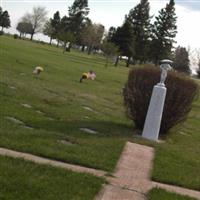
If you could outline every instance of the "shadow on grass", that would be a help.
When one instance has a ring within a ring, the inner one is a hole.
[[[99,61],[99,58],[87,58],[85,54],[75,55],[69,53],[65,55],[67,55],[67,57],[68,57],[72,60],[70,61],[77,62],[77,59],[80,60],[80,63],[89,63],[100,65],[105,64],[104,60],[103,59],[102,57],[102,61]]]
[[[134,130],[135,130],[133,126],[131,126],[124,124],[114,122],[89,120],[85,120],[67,121],[54,121],[44,120],[42,121],[37,121],[27,122],[26,124],[31,126],[32,127],[38,129],[44,129],[48,131],[70,134],[82,133],[84,132],[79,129],[82,128],[87,128],[93,130],[97,132],[97,134],[95,134],[85,133],[88,134],[93,135],[98,137],[105,136],[109,137],[113,136],[126,137],[132,136]]]

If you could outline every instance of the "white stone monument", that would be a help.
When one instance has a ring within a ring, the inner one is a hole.
[[[154,86],[150,102],[143,130],[142,137],[152,140],[158,140],[159,133],[162,116],[164,105],[166,94],[167,89],[166,88],[164,83],[166,79],[167,75],[167,71],[171,69],[171,67],[172,61],[168,60],[162,60],[160,65],[161,71],[162,69],[160,81],[157,85]]]

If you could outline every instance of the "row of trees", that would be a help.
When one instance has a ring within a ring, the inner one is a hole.
[[[87,45],[88,53],[90,53],[94,50],[101,49],[106,56],[107,63],[110,58],[116,57],[115,65],[117,66],[120,56],[127,56],[127,65],[128,67],[130,62],[135,63],[139,63],[152,62],[156,64],[163,58],[170,58],[174,60],[174,66],[177,70],[190,73],[188,51],[183,47],[179,47],[174,51],[173,45],[175,41],[174,41],[177,31],[176,22],[177,18],[175,12],[175,5],[174,0],[169,0],[165,7],[160,10],[158,16],[155,17],[153,22],[153,16],[150,16],[150,8],[148,0],[141,0],[139,4],[132,8],[125,17],[123,24],[119,27],[111,27],[106,35],[105,30],[103,25],[93,23],[88,17],[89,11],[88,0],[74,0],[74,3],[68,8],[68,15],[61,17],[58,10],[53,16],[53,17],[47,20],[47,11],[42,7],[34,7],[32,13],[26,13],[21,19],[17,26],[17,29],[20,33],[20,37],[30,33],[32,41],[34,34],[41,32],[50,37],[50,45],[53,39],[57,39],[57,47],[61,41],[65,51],[66,49],[70,51],[71,45],[75,44],[82,47],[83,51]],[[1,8],[0,13],[4,13]]]
[[[129,11],[128,15],[126,15],[122,26],[116,28],[112,26],[109,30],[107,37],[104,37],[104,26],[99,24],[93,24],[91,20],[88,17],[89,11],[88,4],[88,0],[75,0],[68,10],[68,16],[60,17],[59,11],[56,12],[52,18],[50,18],[45,24],[47,11],[43,8],[40,7],[34,8],[32,13],[27,13],[18,24],[17,29],[20,33],[20,35],[25,34],[31,34],[31,41],[34,34],[38,32],[42,32],[46,35],[50,37],[50,44],[53,38],[58,40],[58,45],[61,40],[64,44],[64,50],[68,42],[68,50],[70,50],[71,44],[74,43],[82,47],[83,51],[86,45],[88,48],[88,54],[94,49],[100,49],[103,38],[104,43],[102,49],[109,54],[107,56],[113,56],[113,54],[118,54],[115,64],[116,66],[118,64],[119,56],[128,56],[127,65],[128,67],[130,62],[139,63],[152,62],[158,65],[158,61],[164,58],[168,58],[172,57],[172,50],[174,41],[177,31],[176,22],[175,5],[174,0],[170,0],[166,7],[160,10],[158,15],[152,24],[151,21],[153,17],[149,14],[150,11],[149,0],[141,0],[139,4]],[[118,49],[118,53],[116,53],[116,49]]]
[[[31,14],[29,13],[25,14],[22,19],[18,24],[17,29],[20,33],[20,36],[26,34],[31,34],[31,41],[34,34],[38,32],[42,32],[50,38],[50,45],[53,39],[57,39],[57,47],[61,40],[65,51],[66,49],[70,51],[71,45],[74,43],[82,47],[83,52],[86,45],[87,47],[89,55],[93,49],[101,49],[106,56],[106,66],[110,58],[116,56],[116,60],[115,65],[117,66],[120,56],[128,56],[127,65],[128,67],[131,60],[134,63],[138,63],[152,62],[158,65],[158,61],[164,58],[170,58],[174,60],[174,67],[178,70],[188,73],[190,73],[188,53],[186,49],[182,47],[178,47],[174,52],[172,51],[173,47],[174,39],[176,35],[176,24],[175,5],[174,0],[170,0],[166,7],[160,10],[158,15],[152,24],[151,21],[153,17],[149,15],[150,9],[148,0],[141,0],[139,4],[129,11],[128,15],[125,16],[124,23],[119,28],[111,27],[106,36],[105,33],[104,26],[100,24],[94,24],[88,17],[89,11],[88,4],[88,0],[75,0],[71,7],[68,10],[68,16],[61,17],[58,10],[48,21],[46,15],[47,13],[45,9],[40,7],[34,8]],[[68,43],[68,48],[66,47]]]
[[[174,40],[177,32],[177,28],[176,23],[177,18],[175,12],[175,4],[174,0],[170,0],[166,7],[160,10],[158,15],[152,24],[151,21],[153,17],[149,14],[150,10],[149,1],[147,0],[141,0],[137,6],[130,10],[129,14],[125,16],[124,22],[122,26],[117,28],[111,27],[108,34],[108,42],[112,42],[118,46],[120,51],[120,55],[124,55],[128,57],[127,66],[129,65],[131,58],[134,59],[134,63],[143,63],[151,61],[156,64],[162,59],[171,57]],[[117,59],[115,64],[117,65],[119,59]]]
[[[20,38],[23,35],[30,34],[31,36],[31,41],[33,38],[34,34],[39,33],[37,32],[42,32],[44,24],[47,19],[47,11],[42,7],[34,7],[32,13],[26,13],[22,18],[20,22],[18,23],[17,28],[17,29],[20,33]]]
[[[7,10],[3,11],[3,10],[0,6],[0,24],[1,30],[2,32],[4,28],[9,28],[10,26],[10,18],[9,14]]]
[[[59,11],[56,12],[53,17],[46,21],[46,13],[45,8],[37,7],[38,8],[33,8],[33,12],[25,14],[20,21],[17,26],[17,30],[20,32],[20,36],[27,34],[31,34],[31,41],[34,34],[38,32],[42,32],[46,35],[50,37],[50,45],[52,40],[56,38],[58,46],[61,40],[65,49],[68,42],[68,49],[69,51],[72,43],[82,46],[83,51],[86,45],[88,49],[89,54],[93,48],[99,48],[104,32],[104,26],[100,24],[94,24],[87,16],[89,13],[88,0],[75,0],[71,7],[69,7],[68,12],[68,16],[65,15],[61,18]]]
[[[48,20],[45,25],[43,31],[44,34],[50,37],[50,45],[52,40],[52,39],[56,39],[58,43],[57,42],[57,46],[61,40],[64,44],[64,51],[66,48],[67,43],[68,43],[68,47],[67,49],[70,51],[71,44],[74,43],[77,45],[82,46],[82,50],[84,51],[86,45],[88,48],[88,53],[90,54],[93,49],[98,49],[100,48],[100,44],[105,30],[103,25],[99,24],[92,23],[92,21],[87,17],[89,13],[88,2],[87,0],[75,0],[72,6],[70,7],[69,8],[68,12],[68,16],[64,16],[61,18],[58,10],[53,17]]]

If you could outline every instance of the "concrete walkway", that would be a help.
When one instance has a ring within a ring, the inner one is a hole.
[[[150,176],[152,168],[154,155],[154,149],[150,147],[133,143],[127,142],[125,146],[121,156],[119,160],[115,171],[112,177],[106,177],[107,172],[90,168],[69,164],[44,158],[26,153],[17,152],[15,151],[3,148],[0,148],[0,155],[8,156],[16,158],[20,158],[34,162],[40,164],[45,164],[70,170],[77,172],[89,173],[99,177],[105,176],[109,184],[105,185],[96,197],[95,200],[146,200],[146,195],[151,188],[156,187],[162,188],[168,191],[174,192],[182,195],[186,195],[200,200],[200,192],[180,187],[150,181]]]
[[[154,155],[154,151],[153,148],[133,143],[127,142],[123,151],[121,157],[118,162],[114,175],[115,178],[108,178],[109,184],[105,186],[101,192],[97,195],[96,200],[143,200],[146,198],[146,194],[152,187],[150,179],[150,172],[152,168],[153,159]]]
[[[119,160],[114,174],[115,178],[108,178],[109,184],[104,186],[104,187],[96,197],[96,200],[145,200],[147,199],[146,195],[148,191],[155,187],[161,188],[166,190],[170,192],[174,192],[182,195],[186,195],[200,200],[200,192],[198,191],[188,189],[180,187],[150,181],[150,176],[152,168],[154,155],[154,149],[146,146],[133,143],[127,142],[125,146],[124,150]]]
[[[40,164],[44,164],[49,165],[56,167],[58,167],[70,170],[75,172],[88,173],[92,174],[99,177],[105,176],[105,175],[107,172],[100,170],[98,170],[81,166],[77,165],[70,164],[62,162],[49,159],[45,158],[44,158],[30,154],[26,153],[23,153],[7,149],[3,148],[0,148],[0,155],[12,157],[17,158],[19,158],[30,161]]]
[[[193,190],[177,186],[165,184],[156,182],[152,182],[152,187],[156,187],[164,189],[170,192],[178,193],[179,194],[189,196],[195,198],[199,200],[200,198],[200,191]]]

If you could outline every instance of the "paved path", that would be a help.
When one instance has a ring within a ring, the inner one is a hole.
[[[146,200],[146,195],[148,191],[155,187],[163,188],[168,191],[177,193],[182,195],[186,195],[200,200],[200,192],[198,191],[188,189],[180,187],[150,181],[150,176],[152,168],[153,161],[154,155],[154,149],[146,146],[133,143],[127,142],[125,146],[124,150],[119,160],[114,174],[115,178],[108,178],[109,184],[104,186],[104,187],[96,197],[96,200]]]
[[[144,200],[146,194],[151,188],[151,183],[149,175],[152,167],[154,152],[153,148],[133,143],[127,142],[120,158],[117,165],[116,169],[114,173],[115,178],[108,178],[109,184],[105,186],[101,192],[97,195],[96,200]]]
[[[127,142],[125,146],[121,156],[119,160],[115,171],[112,177],[107,177],[108,184],[104,186],[95,199],[98,200],[146,200],[146,195],[151,188],[156,187],[162,188],[169,191],[196,198],[196,199],[200,199],[200,192],[176,186],[153,182],[150,179],[154,155],[154,149],[146,146],[133,143]],[[31,161],[41,164],[46,164],[71,170],[77,172],[89,173],[99,177],[106,176],[107,172],[90,168],[69,164],[44,158],[26,153],[17,152],[15,151],[3,148],[0,148],[0,155],[8,156],[16,158],[20,158]]]
[[[193,190],[177,186],[165,184],[156,182],[152,182],[152,187],[158,187],[166,190],[172,192],[177,193],[183,195],[189,196],[195,198],[199,200],[200,198],[200,191]]]
[[[100,177],[105,176],[105,175],[107,172],[100,170],[98,170],[90,168],[80,166],[66,163],[49,159],[45,158],[44,158],[30,154],[26,153],[23,153],[7,149],[3,148],[0,148],[0,155],[8,156],[16,158],[22,158],[22,159],[30,161],[41,164],[45,164],[57,167],[59,167],[63,168],[77,172],[89,173]]]

